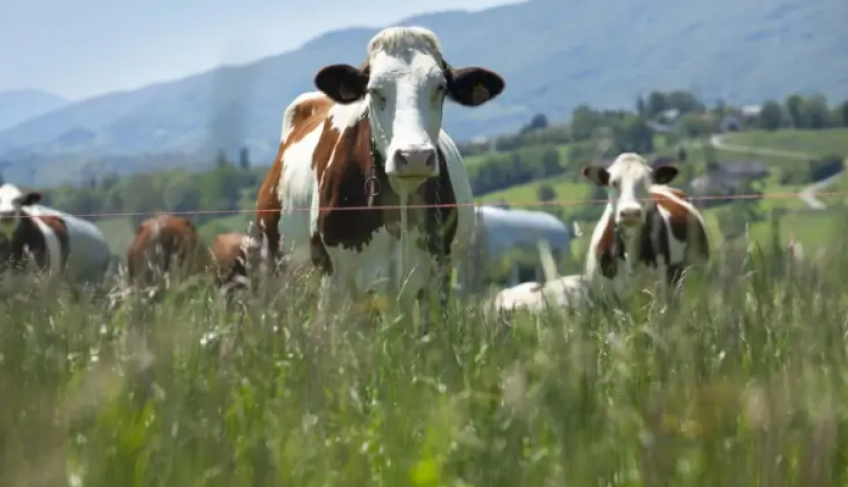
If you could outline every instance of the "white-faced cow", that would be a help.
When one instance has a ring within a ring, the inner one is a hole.
[[[105,237],[95,225],[89,222],[38,204],[42,200],[39,192],[23,192],[13,184],[5,184],[0,187],[0,249],[0,259],[14,271],[21,271],[30,258],[39,270],[55,277],[62,276],[79,283],[86,282],[96,283],[102,279],[110,264],[110,252]]]
[[[412,27],[395,27],[383,30],[369,42],[366,62],[359,68],[344,64],[326,66],[317,73],[314,84],[320,91],[301,95],[285,109],[279,153],[257,197],[257,228],[266,233],[271,256],[278,252],[278,228],[281,224],[291,245],[286,252],[289,262],[297,263],[307,248],[312,262],[324,271],[324,285],[358,295],[382,279],[397,285],[401,267],[407,276],[404,297],[432,298],[431,293],[440,288],[432,264],[438,254],[443,289],[446,285],[451,255],[468,245],[474,226],[473,198],[467,173],[455,144],[442,128],[443,105],[446,97],[464,106],[477,107],[497,97],[505,87],[501,76],[482,68],[453,68],[444,61],[437,37],[427,29]],[[400,205],[408,208],[406,228],[402,230]],[[409,205],[452,205],[440,208],[409,208]]]
[[[583,168],[583,175],[599,186],[606,188],[609,200],[603,215],[593,231],[586,263],[586,276],[598,274],[619,284],[622,271],[631,269],[634,263],[641,263],[656,268],[661,260],[666,267],[668,283],[677,283],[685,267],[704,262],[709,258],[709,242],[702,216],[682,191],[666,186],[679,172],[671,165],[661,165],[652,169],[644,158],[634,153],[622,153],[609,168],[593,166]]]

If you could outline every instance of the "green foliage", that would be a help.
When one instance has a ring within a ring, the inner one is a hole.
[[[763,104],[761,111],[759,115],[761,128],[766,130],[773,131],[779,129],[782,125],[782,120],[783,114],[780,105],[773,101],[769,101]]]
[[[43,190],[46,204],[73,214],[89,215],[123,213],[130,214],[130,225],[134,228],[152,212],[196,212],[204,209],[209,212],[191,215],[197,226],[222,215],[213,212],[225,212],[242,209],[246,206],[242,200],[243,191],[255,193],[268,168],[244,170],[232,164],[220,153],[213,170],[202,172],[190,172],[183,170],[174,170],[156,173],[140,173],[123,179],[109,174],[93,187],[74,187],[67,185]]]
[[[547,202],[556,200],[557,196],[557,192],[552,185],[546,183],[538,186],[537,191],[537,197],[540,202]]]

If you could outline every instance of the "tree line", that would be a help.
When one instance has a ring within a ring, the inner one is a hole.
[[[482,195],[539,179],[558,175],[579,180],[581,166],[606,160],[623,151],[653,153],[657,133],[666,138],[666,146],[683,139],[702,136],[721,131],[792,127],[813,130],[830,127],[848,127],[848,101],[832,106],[820,95],[791,95],[781,103],[769,100],[756,112],[718,102],[709,108],[692,93],[679,91],[656,92],[638,98],[632,110],[597,109],[584,104],[574,108],[568,124],[551,124],[544,114],[535,115],[520,131],[483,142],[457,144],[466,160],[474,194]],[[187,212],[202,210],[235,210],[251,206],[268,166],[253,167],[247,148],[238,154],[230,155],[220,152],[212,170],[197,172],[182,169],[142,173],[121,177],[111,174],[94,177],[81,186],[65,185],[44,190],[46,204],[74,214],[135,213],[158,211]],[[788,176],[797,180],[805,179],[804,171],[820,171],[820,165],[799,170]],[[201,215],[196,218],[201,223],[221,215]]]

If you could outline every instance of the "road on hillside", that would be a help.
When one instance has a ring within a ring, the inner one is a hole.
[[[717,149],[730,152],[738,152],[768,156],[782,157],[790,159],[802,160],[806,161],[816,157],[814,154],[764,148],[734,144],[729,144],[724,141],[725,135],[713,135],[710,139],[711,144]],[[817,198],[815,194],[830,186],[841,178],[845,170],[823,180],[814,183],[806,187],[799,192],[798,196],[809,208],[817,210],[825,209],[827,205]]]

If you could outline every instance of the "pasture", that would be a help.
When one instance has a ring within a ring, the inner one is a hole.
[[[843,485],[847,482],[845,429],[848,425],[848,354],[843,336],[848,332],[848,261],[842,251],[827,261],[807,260],[788,268],[777,254],[717,257],[712,277],[686,286],[682,299],[663,301],[649,280],[619,312],[605,306],[575,313],[554,311],[538,317],[520,314],[505,320],[487,313],[475,299],[453,299],[449,326],[436,325],[426,335],[402,315],[370,316],[348,308],[319,324],[313,312],[314,282],[304,277],[268,284],[266,295],[249,299],[244,316],[223,306],[205,284],[177,287],[156,307],[131,303],[115,312],[95,301],[20,292],[0,306],[0,385],[5,392],[0,413],[0,485],[164,486],[379,485],[387,486],[702,485]],[[143,330],[149,337],[149,349],[125,338],[129,329]]]

